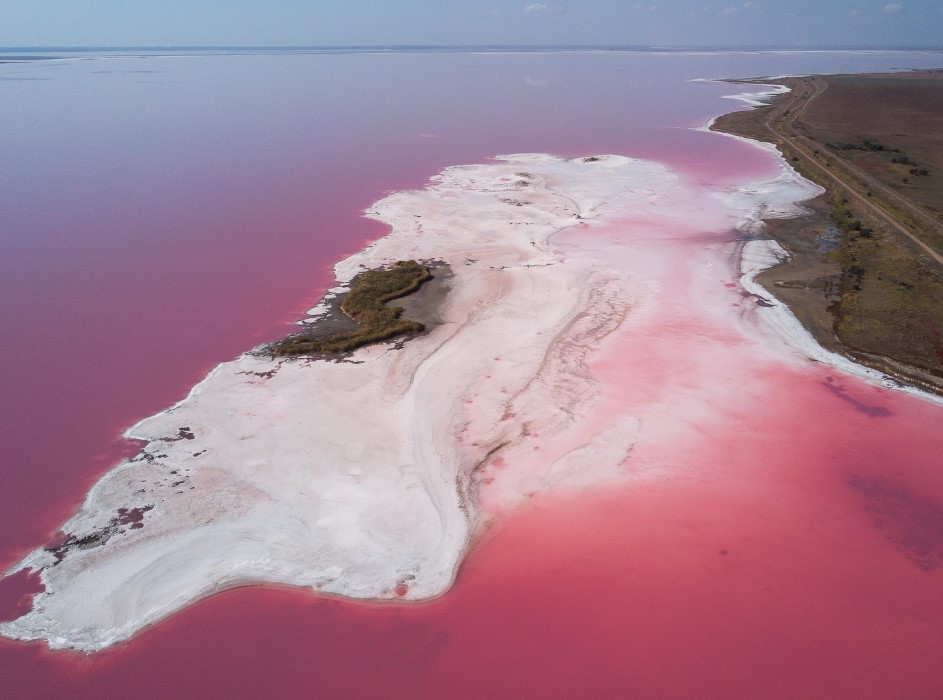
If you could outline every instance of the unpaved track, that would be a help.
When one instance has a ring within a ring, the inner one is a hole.
[[[827,158],[832,167],[827,167],[814,153],[824,146],[798,132],[797,122],[811,103],[828,89],[828,82],[821,77],[795,78],[799,84],[785,99],[777,101],[765,120],[763,125],[782,143],[787,144],[806,160],[808,164],[874,217],[913,242],[933,260],[943,267],[943,256],[914,233],[895,216],[876,203],[873,198],[862,194],[859,188],[875,192],[901,210],[913,220],[919,222],[929,230],[943,234],[938,223],[922,209],[907,198],[889,188],[836,154],[829,151]],[[845,172],[846,177],[841,177],[836,171],[835,165]]]

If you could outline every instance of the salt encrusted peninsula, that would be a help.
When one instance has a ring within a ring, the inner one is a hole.
[[[36,597],[31,613],[0,626],[5,636],[85,650],[101,649],[213,592],[239,585],[272,582],[357,598],[421,600],[447,591],[469,544],[489,515],[536,493],[632,476],[632,449],[646,441],[671,440],[689,413],[702,411],[705,398],[731,387],[711,363],[776,362],[802,367],[809,355],[832,363],[784,308],[750,285],[756,270],[775,261],[777,249],[766,241],[738,241],[737,227],[755,237],[760,217],[795,215],[796,203],[818,192],[778,159],[778,174],[766,181],[716,191],[655,163],[612,155],[571,159],[519,153],[486,164],[449,167],[422,190],[394,193],[366,213],[390,225],[391,233],[335,267],[339,284],[346,285],[360,272],[407,260],[437,260],[451,267],[450,290],[438,311],[442,324],[398,347],[385,343],[359,348],[342,362],[281,358],[254,351],[218,366],[178,404],[129,428],[125,436],[148,442],[141,454],[115,467],[92,488],[78,513],[61,528],[68,537],[56,548],[38,548],[13,568],[39,570],[47,590]],[[596,378],[592,367],[619,338],[629,337],[636,343],[669,343],[689,364],[703,368],[696,381],[625,412]],[[675,343],[656,322],[663,318],[679,334],[691,320],[719,330],[695,336],[697,343]]]

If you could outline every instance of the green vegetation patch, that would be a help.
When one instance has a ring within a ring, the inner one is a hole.
[[[403,308],[387,306],[388,302],[412,294],[433,277],[429,268],[413,260],[396,262],[392,267],[365,271],[355,278],[350,291],[344,295],[340,306],[344,313],[360,325],[357,329],[319,338],[306,333],[291,336],[277,343],[273,350],[277,356],[290,356],[308,354],[337,354],[350,352],[362,346],[387,340],[403,335],[419,333],[425,329],[424,324],[401,318]]]
[[[915,254],[883,231],[873,230],[861,224],[848,207],[847,201],[833,194],[832,215],[842,234],[842,239],[836,255],[842,267],[841,302],[834,310],[836,318],[835,328],[840,338],[850,349],[893,358],[925,370],[937,376],[943,375],[943,271],[924,256]]]

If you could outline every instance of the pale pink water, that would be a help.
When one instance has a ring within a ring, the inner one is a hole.
[[[943,481],[939,407],[869,386],[824,368],[791,369],[750,348],[736,331],[732,269],[692,281],[666,263],[665,281],[710,298],[717,315],[686,317],[683,293],[644,332],[644,343],[625,336],[595,368],[611,410],[640,410],[679,390],[704,403],[679,435],[632,453],[641,477],[627,486],[540,499],[502,516],[467,559],[452,592],[424,605],[365,605],[272,588],[234,590],[202,602],[120,647],[89,658],[0,640],[0,684],[16,697],[312,696],[337,697],[940,697],[943,689],[939,652],[943,645]],[[661,159],[704,183],[754,179],[771,171],[765,155],[723,138],[682,130],[726,106],[716,98],[730,88],[682,82],[684,77],[785,72],[789,60],[668,57],[567,57],[563,60],[533,57],[356,57],[345,74],[338,56],[325,68],[268,58],[170,72],[184,83],[169,103],[153,91],[173,88],[107,83],[108,96],[35,86],[35,114],[25,109],[2,146],[16,167],[5,179],[2,273],[4,360],[0,564],[7,564],[52,535],[97,476],[133,448],[115,441],[123,427],[179,398],[213,364],[277,334],[330,282],[329,265],[383,231],[357,214],[387,189],[417,186],[444,166],[509,151],[618,152]],[[522,92],[523,78],[538,69],[559,85],[553,92]],[[91,71],[68,66],[55,75],[67,89],[96,80]],[[674,256],[731,239],[733,234],[713,233],[698,241],[678,241]],[[282,111],[244,105],[244,82],[279,106]],[[99,125],[121,98],[126,135]],[[23,597],[24,581],[3,584],[9,613]],[[693,347],[703,351],[704,365],[683,364]],[[698,393],[708,369],[715,390]],[[265,81],[277,67],[283,78],[274,88]],[[641,478],[653,470],[670,478]]]

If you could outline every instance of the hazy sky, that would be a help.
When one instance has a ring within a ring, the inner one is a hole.
[[[215,45],[356,45],[581,44],[795,46],[943,46],[943,0],[904,0],[897,2],[866,0],[646,0],[550,0],[543,2],[496,0],[0,0],[0,46]]]

